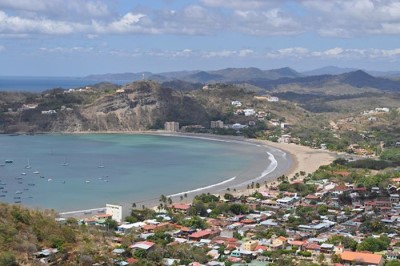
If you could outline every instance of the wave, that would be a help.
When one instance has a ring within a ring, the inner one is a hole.
[[[166,197],[173,197],[182,195],[186,194],[200,191],[213,188],[218,186],[226,184],[226,183],[234,181],[236,178],[236,176],[235,176],[231,178],[218,183],[203,187],[187,191],[169,195]]]
[[[262,179],[272,172],[277,168],[278,164],[278,163],[274,155],[269,152],[265,152],[268,154],[268,159],[270,162],[270,163],[266,169],[261,173],[261,175],[250,180],[248,180],[239,184],[234,186],[235,187],[241,187],[255,181],[258,181]]]
[[[189,138],[198,139],[214,141],[221,142],[225,142],[229,143],[233,141],[229,140],[227,140],[214,138],[210,137],[195,136],[189,135],[182,135],[174,134],[162,133],[164,134],[159,134],[157,135],[165,136],[178,137],[185,138]]]

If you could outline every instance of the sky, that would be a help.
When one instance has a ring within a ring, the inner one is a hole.
[[[298,71],[304,71],[331,65],[371,70],[400,70],[400,0],[0,0],[0,76],[82,76],[94,74],[151,71],[155,73],[185,70],[212,70],[230,67],[257,67],[263,69],[291,67]]]

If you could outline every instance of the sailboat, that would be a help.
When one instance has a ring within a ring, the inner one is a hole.
[[[105,167],[103,163],[101,162],[100,166],[99,164],[98,167],[99,168],[104,168]]]
[[[63,161],[62,166],[68,166],[69,164],[66,159],[65,157],[64,163]]]
[[[31,167],[29,157],[27,160],[27,166],[26,164],[25,169],[30,169]]]

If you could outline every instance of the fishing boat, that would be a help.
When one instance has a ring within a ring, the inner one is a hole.
[[[13,160],[8,159],[4,161],[6,162],[4,163],[8,164],[13,163]]]

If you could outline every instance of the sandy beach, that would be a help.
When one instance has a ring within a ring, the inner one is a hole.
[[[280,171],[274,171],[270,174],[259,180],[260,184],[265,182],[269,185],[276,182],[277,178],[278,177],[283,174],[290,178],[301,171],[304,171],[306,174],[315,172],[320,166],[330,164],[337,156],[336,154],[327,150],[315,149],[305,146],[295,144],[279,143],[263,140],[246,139],[242,137],[213,135],[209,134],[192,134],[178,133],[164,132],[136,132],[136,134],[150,134],[178,136],[198,138],[204,138],[241,141],[248,142],[253,144],[265,146],[267,148],[273,148],[286,152],[290,160],[290,165],[286,170]],[[226,193],[228,188],[236,187],[234,193],[231,188],[229,192],[238,195],[247,195],[253,193],[256,189],[248,190],[247,186],[255,176],[252,176],[247,183],[240,186],[233,187],[231,183],[227,183],[223,188],[220,187],[201,190],[195,193],[188,193],[186,198],[180,201],[179,197],[173,197],[173,202],[191,203],[192,199],[198,194],[205,193],[209,193],[219,195]],[[140,202],[145,206],[153,208],[159,204],[158,199]],[[253,175],[257,174],[255,171]]]
[[[292,164],[289,170],[285,175],[289,177],[293,177],[297,172],[303,171],[307,173],[312,173],[317,170],[321,166],[330,164],[336,158],[336,154],[332,152],[325,150],[317,149],[313,149],[309,147],[295,144],[291,143],[290,144],[284,143],[279,143],[268,141],[264,141],[258,140],[255,142],[260,142],[269,147],[273,147],[282,150],[286,152],[291,156],[292,160]]]

